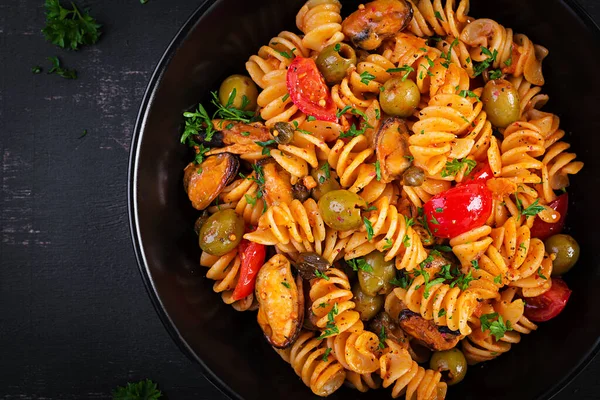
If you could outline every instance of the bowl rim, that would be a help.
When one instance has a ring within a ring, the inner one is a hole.
[[[206,365],[196,354],[181,335],[165,308],[161,300],[150,274],[150,269],[145,255],[139,227],[137,193],[138,169],[140,143],[144,135],[150,109],[163,76],[177,50],[196,26],[202,16],[215,4],[221,0],[203,0],[178,31],[170,42],[157,64],[147,85],[138,113],[132,135],[128,165],[127,188],[128,216],[131,238],[138,269],[154,308],[166,330],[182,352],[191,360],[198,364],[203,375],[213,386],[230,399],[244,399],[233,390]],[[550,400],[563,390],[578,375],[587,367],[600,351],[600,340],[597,340],[595,346],[582,356],[578,364],[560,380],[554,383],[535,400]],[[600,27],[586,10],[581,6],[577,0],[559,0],[574,12],[600,43]]]

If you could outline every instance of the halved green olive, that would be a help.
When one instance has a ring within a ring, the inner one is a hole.
[[[374,296],[377,294],[388,294],[392,287],[389,281],[395,278],[396,269],[393,261],[384,261],[384,254],[378,251],[374,251],[364,257],[365,262],[371,267],[368,272],[361,268],[358,272],[358,280],[362,289],[367,295]]]
[[[385,82],[382,90],[379,95],[379,100],[381,107],[386,114],[393,116],[397,116],[405,118],[413,114],[420,101],[420,92],[415,82],[409,79],[404,80],[400,77],[392,78]]]
[[[226,254],[237,247],[241,240],[244,233],[244,219],[236,213],[233,209],[227,209],[219,211],[210,216],[202,226],[199,232],[199,245],[202,250],[212,255],[219,256]]]
[[[425,173],[423,169],[419,167],[415,166],[411,166],[403,173],[402,180],[402,184],[406,186],[411,186],[413,187],[420,186],[423,184],[425,177]]]
[[[483,90],[481,98],[488,120],[496,127],[504,128],[517,120],[520,115],[520,102],[518,93],[511,83],[504,79],[488,81]]]
[[[293,125],[289,123],[285,122],[276,122],[270,131],[274,138],[277,143],[282,144],[287,144],[292,141],[295,129]]]
[[[231,105],[237,109],[242,109],[242,106],[245,104],[244,110],[254,110],[257,105],[258,90],[256,85],[250,77],[241,75],[231,75],[223,81],[219,89],[219,101],[223,106],[227,105],[229,99],[235,88],[235,96]],[[244,103],[244,95],[247,100]]]
[[[455,385],[464,379],[467,371],[467,363],[464,355],[459,349],[455,348],[454,349],[443,351],[439,351],[434,353],[430,361],[430,368],[435,371],[443,372],[447,372],[445,381],[449,385]]]
[[[335,190],[329,192],[322,196],[318,202],[319,210],[324,221],[331,228],[341,231],[355,229],[359,228],[363,223],[361,217],[360,208],[367,208],[366,201],[356,194],[347,190]]]
[[[317,201],[325,194],[331,191],[335,190],[339,190],[341,187],[339,183],[336,178],[337,174],[329,166],[324,163],[320,163],[317,169],[312,169],[311,175],[317,184],[315,188],[312,189],[312,197]]]
[[[369,295],[362,290],[360,284],[355,284],[352,291],[354,296],[353,301],[355,304],[354,310],[358,312],[362,321],[367,321],[375,317],[379,312],[382,308],[384,304],[384,296],[378,296],[380,295],[373,296]]]
[[[353,48],[347,44],[343,43],[340,43],[335,45],[331,45],[324,48],[318,56],[316,62],[317,66],[328,84],[336,84],[341,82],[345,76],[347,71],[352,65],[356,65],[357,59],[356,54]]]
[[[580,248],[576,240],[572,236],[564,234],[558,234],[552,236],[545,241],[546,252],[549,254],[555,254],[555,258],[553,261],[553,265],[552,276],[559,276],[569,271],[575,264],[579,258]]]

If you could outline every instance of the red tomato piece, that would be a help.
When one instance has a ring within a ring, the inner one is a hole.
[[[462,186],[466,184],[475,183],[486,183],[489,179],[493,178],[493,173],[489,164],[486,159],[485,162],[478,164],[475,168],[470,174],[466,176],[462,182],[457,184],[457,186]]]
[[[543,221],[538,217],[535,218],[531,231],[531,235],[542,240],[546,239],[553,235],[561,232],[564,226],[568,208],[568,194],[564,193],[548,204],[549,207],[560,213],[560,219],[555,223],[548,223]]]
[[[525,316],[532,321],[537,322],[545,322],[557,316],[565,307],[572,292],[564,281],[559,278],[552,278],[552,285],[550,289],[543,294],[536,297],[526,299]]]
[[[266,254],[266,246],[243,239],[242,240],[239,245],[238,249],[241,261],[240,276],[232,296],[233,300],[237,301],[246,297],[254,291],[256,276],[261,267],[263,266]]]
[[[337,118],[336,114],[337,108],[330,94],[328,87],[314,60],[310,58],[296,57],[292,62],[288,69],[286,79],[288,92],[293,103],[303,112],[320,120],[332,122],[337,122]]]
[[[492,213],[492,194],[483,183],[473,183],[452,188],[433,197],[424,205],[424,214],[431,233],[435,236],[443,238],[451,238],[483,225]]]

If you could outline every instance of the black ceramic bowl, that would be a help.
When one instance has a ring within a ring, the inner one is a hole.
[[[253,312],[237,313],[212,291],[212,282],[204,277],[206,269],[199,266],[199,250],[193,228],[195,214],[182,188],[182,172],[191,155],[179,141],[182,123],[182,112],[207,99],[208,92],[217,88],[223,78],[233,73],[245,73],[244,62],[281,29],[295,30],[294,16],[305,0],[219,0],[204,2],[180,31],[162,58],[150,83],[141,108],[132,144],[129,177],[129,206],[133,240],[143,278],[160,317],[182,350],[202,366],[208,378],[232,398],[293,400],[314,397],[295,374],[264,341]],[[491,362],[470,368],[466,380],[449,390],[449,399],[546,399],[552,397],[589,362],[598,349],[600,326],[598,291],[600,284],[600,259],[595,234],[600,223],[597,195],[600,184],[600,157],[595,155],[600,146],[600,120],[597,109],[600,105],[600,80],[597,75],[600,62],[599,30],[580,7],[570,1],[548,0],[472,0],[471,16],[492,18],[550,49],[550,55],[544,63],[545,91],[552,97],[546,109],[558,114],[571,146],[586,166],[571,182],[568,230],[579,241],[582,251],[578,266],[565,278],[573,291],[569,304],[560,316],[540,326],[538,331],[528,335],[508,353]],[[330,398],[361,399],[388,398],[386,390],[363,393],[343,388]],[[345,11],[354,10],[359,2],[343,1]]]

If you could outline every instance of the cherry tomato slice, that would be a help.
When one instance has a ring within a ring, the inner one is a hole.
[[[493,173],[489,164],[486,159],[485,162],[478,164],[476,168],[468,175],[464,179],[462,182],[457,184],[457,186],[462,186],[466,184],[475,183],[486,183],[489,179],[493,178]]]
[[[526,299],[525,316],[532,321],[537,322],[545,322],[557,316],[565,307],[572,292],[561,278],[552,278],[552,285],[550,289],[543,294],[536,297]]]
[[[543,221],[538,217],[535,218],[531,231],[531,235],[542,240],[546,239],[553,235],[561,232],[564,226],[568,208],[568,194],[564,193],[548,204],[549,207],[560,213],[560,219],[555,223],[548,223]]]
[[[243,239],[242,240],[239,245],[238,249],[241,259],[240,276],[232,296],[233,300],[237,301],[246,297],[252,293],[254,289],[257,274],[261,267],[263,266],[266,254],[266,246]]]
[[[337,122],[337,118],[336,114],[337,108],[330,94],[327,86],[323,77],[318,69],[314,60],[310,58],[296,57],[292,62],[287,72],[287,88],[293,103],[303,112],[320,120],[332,122]]]
[[[442,238],[451,238],[459,235],[472,229],[482,226],[490,216],[492,211],[492,194],[483,183],[474,183],[461,186],[457,186],[441,193],[431,198],[424,206],[424,215],[432,235]]]

